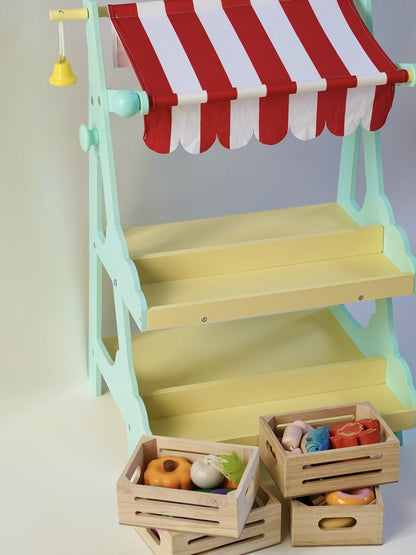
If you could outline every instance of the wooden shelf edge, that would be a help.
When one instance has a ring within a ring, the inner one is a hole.
[[[148,302],[148,326],[150,330],[206,323],[321,307],[406,295],[414,293],[414,275],[410,273],[400,273],[382,254],[364,256],[277,268],[192,279],[182,280],[143,286],[143,290]]]

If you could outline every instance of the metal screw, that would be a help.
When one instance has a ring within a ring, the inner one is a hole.
[[[360,301],[364,299],[364,294],[363,296],[362,294],[358,296],[358,300],[360,300]]]
[[[201,318],[201,322],[206,322],[207,321],[207,317],[205,316]]]

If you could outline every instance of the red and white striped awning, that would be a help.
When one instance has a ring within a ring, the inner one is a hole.
[[[343,136],[353,132],[360,123],[368,130],[378,130],[384,123],[392,104],[395,83],[408,81],[408,71],[398,69],[379,46],[363,22],[351,0],[155,0],[146,2],[108,6],[112,23],[143,89],[149,94],[150,112],[145,118],[145,142],[152,149],[161,153],[172,152],[180,142],[187,151],[194,153],[205,151],[218,139],[223,146],[233,149],[245,145],[254,134],[262,144],[275,144],[284,138],[289,128],[296,137],[304,140],[318,136],[326,126],[335,135]]]

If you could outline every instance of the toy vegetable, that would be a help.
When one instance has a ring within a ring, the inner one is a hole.
[[[242,477],[247,464],[247,463],[242,460],[237,453],[233,451],[231,454],[217,455],[207,455],[196,460],[192,466],[195,465],[195,469],[191,471],[192,478],[195,484],[199,487],[207,488],[217,486],[201,486],[200,483],[203,483],[210,478],[214,479],[220,476],[221,478],[217,485],[225,478],[229,481],[225,486],[223,482],[223,487],[228,487],[236,488],[238,485]],[[216,473],[213,472],[214,469]]]
[[[191,467],[191,479],[196,486],[204,489],[217,487],[224,480],[224,476],[218,468],[215,460],[215,456],[211,455],[207,455],[198,458],[194,461]]]
[[[154,459],[149,462],[144,473],[144,481],[145,485],[160,486],[169,488],[189,490],[193,488],[190,472],[191,464],[186,458],[178,456],[166,456]]]

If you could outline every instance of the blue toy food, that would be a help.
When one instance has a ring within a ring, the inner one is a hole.
[[[324,426],[316,428],[310,431],[303,437],[302,442],[302,448],[306,453],[327,450],[329,447],[329,428]]]

